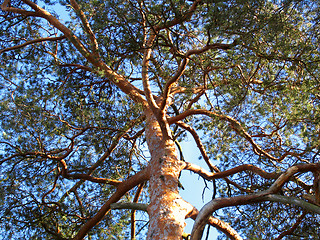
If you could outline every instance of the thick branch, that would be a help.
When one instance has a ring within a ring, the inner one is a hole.
[[[100,222],[110,209],[112,203],[116,203],[125,194],[131,189],[136,186],[148,180],[149,178],[149,169],[145,168],[127,180],[118,185],[117,190],[100,209],[90,220],[83,225],[77,234],[73,239],[74,240],[82,240],[90,230]]]
[[[147,209],[148,205],[146,204],[131,202],[121,202],[117,203],[113,203],[110,205],[110,209],[123,209],[140,210],[146,212],[147,212]]]
[[[225,234],[232,240],[243,240],[239,234],[227,223],[219,219],[212,216],[211,215],[208,219],[208,224],[209,224]],[[193,219],[194,220],[196,220],[197,216],[198,216],[199,212],[196,208],[194,208],[191,215],[189,217]]]
[[[293,204],[297,206],[305,208],[306,210],[315,212],[320,214],[320,207],[296,198],[289,197],[277,195],[274,195],[279,192],[284,184],[295,174],[299,172],[317,171],[320,167],[320,163],[316,164],[304,164],[298,165],[288,168],[286,172],[282,173],[269,189],[265,191],[243,196],[238,196],[226,198],[220,198],[214,199],[206,204],[201,210],[196,220],[192,231],[191,238],[193,240],[200,240],[202,236],[203,230],[207,222],[207,220],[212,213],[217,210],[225,207],[255,203],[263,201],[273,201]]]
[[[159,111],[158,113],[159,108],[154,98],[153,97],[150,84],[149,81],[148,68],[149,70],[149,63],[152,51],[152,47],[153,43],[156,38],[156,33],[152,30],[151,29],[152,32],[147,42],[145,48],[146,46],[142,63],[142,81],[145,95],[148,103],[153,113],[157,116],[158,116]]]
[[[291,205],[300,207],[310,212],[320,214],[320,207],[316,205],[305,201],[298,198],[285,196],[274,194],[268,194],[270,195],[266,195],[263,199],[265,201],[279,202],[285,204],[289,204]]]

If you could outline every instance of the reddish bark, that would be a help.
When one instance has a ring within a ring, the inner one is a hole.
[[[147,239],[154,240],[158,239],[177,240],[181,238],[185,225],[185,216],[192,211],[193,207],[182,199],[179,195],[178,190],[178,178],[183,166],[183,162],[178,160],[176,149],[173,140],[164,138],[160,126],[154,116],[149,112],[147,112],[147,117],[146,136],[150,153],[151,153],[150,170],[150,202],[148,209],[149,217],[150,221]]]

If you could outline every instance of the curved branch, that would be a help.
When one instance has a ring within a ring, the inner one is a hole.
[[[84,224],[76,235],[73,239],[74,240],[82,240],[90,230],[100,222],[110,209],[112,203],[114,203],[121,199],[122,196],[126,194],[129,190],[138,185],[148,180],[150,176],[149,175],[149,168],[145,168],[125,181],[119,184],[116,191],[100,209],[91,219]]]
[[[162,98],[163,98],[162,101],[160,108],[161,112],[162,111],[164,112],[161,114],[165,114],[165,108],[168,104],[168,99],[170,92],[171,88],[175,82],[177,82],[183,74],[189,61],[189,59],[185,57],[179,66],[177,71],[175,75],[173,76],[167,81],[163,91]]]
[[[204,159],[210,170],[211,171],[220,172],[220,171],[216,166],[212,164],[201,141],[199,136],[195,130],[189,125],[181,121],[177,121],[176,124],[182,128],[186,130],[191,134],[193,138],[196,143],[196,144],[199,149],[201,154]]]
[[[5,52],[17,49],[22,48],[29,45],[36,43],[38,43],[46,41],[56,41],[61,40],[66,38],[65,36],[62,36],[58,37],[48,37],[36,39],[28,41],[25,42],[25,43],[18,45],[3,49],[0,50],[0,54],[4,53]]]
[[[209,224],[225,234],[232,240],[243,240],[237,231],[236,231],[227,223],[219,219],[212,216],[209,216],[208,220],[208,224]],[[197,216],[198,216],[199,212],[196,208],[194,208],[190,216],[187,216],[195,220],[196,220]]]
[[[320,214],[320,207],[317,206],[297,198],[288,197],[286,196],[276,195],[281,189],[284,184],[295,174],[299,172],[317,171],[320,167],[320,163],[315,164],[302,164],[290,167],[287,171],[281,174],[268,190],[248,195],[214,199],[206,204],[200,211],[198,217],[197,217],[192,231],[191,238],[193,240],[200,240],[202,236],[203,230],[207,222],[207,220],[212,213],[217,210],[226,207],[239,205],[243,205],[265,201],[273,201],[292,204],[306,209],[306,210],[314,212]]]
[[[295,197],[284,196],[276,194],[271,194],[264,196],[263,200],[266,201],[279,202],[284,204],[288,204],[300,207],[310,212],[320,214],[320,207],[316,205],[305,201]]]
[[[185,168],[183,169],[188,170],[189,170],[200,175],[202,177],[208,180],[211,180],[220,178],[224,178],[235,174],[241,172],[246,171],[250,171],[266,179],[274,179],[278,178],[281,174],[282,173],[269,173],[256,166],[249,164],[247,164],[241,165],[225,171],[219,172],[214,173],[206,171],[206,170],[192,163],[186,162]]]
[[[97,56],[97,57],[99,56],[98,51],[98,43],[94,34],[86,17],[82,10],[80,8],[78,4],[75,0],[70,0],[70,3],[75,10],[77,14],[78,13],[81,20],[83,26],[85,30],[89,36],[89,38],[93,46],[93,54]]]
[[[306,214],[306,212],[303,212],[303,213],[297,220],[290,229],[287,230],[281,233],[277,238],[273,239],[274,240],[279,240],[288,235],[291,235],[294,231],[299,225],[302,221]]]
[[[211,163],[211,162],[200,139],[199,135],[197,133],[192,127],[185,123],[181,121],[177,121],[176,124],[189,132],[193,137],[199,149],[201,154],[208,166],[211,172],[215,171],[216,172],[220,172],[219,168]],[[242,188],[241,186],[236,183],[225,177],[224,179],[227,183],[232,185],[244,192],[250,192],[252,191]]]
[[[194,115],[205,115],[212,118],[218,118],[225,121],[229,122],[229,123],[236,133],[240,134],[239,135],[244,137],[252,146],[255,152],[259,152],[258,153],[263,155],[270,159],[275,161],[280,162],[285,158],[288,156],[298,156],[298,154],[290,152],[288,152],[284,153],[281,157],[277,158],[265,151],[254,141],[252,137],[239,122],[235,119],[231,117],[226,115],[222,115],[216,112],[211,111],[203,109],[190,109],[176,116],[172,117],[171,116],[168,120],[169,124],[177,123],[179,121],[186,118],[186,117]]]

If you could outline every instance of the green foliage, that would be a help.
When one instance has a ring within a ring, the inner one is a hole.
[[[319,161],[319,100],[319,4],[315,1],[203,0],[190,18],[183,18],[193,2],[179,0],[121,1],[77,0],[97,40],[98,54],[106,65],[142,90],[141,78],[143,53],[146,46],[146,39],[155,26],[163,26],[153,43],[149,69],[150,85],[154,95],[162,94],[167,80],[175,75],[188,50],[199,49],[216,44],[234,44],[227,48],[212,48],[199,54],[190,55],[185,71],[175,86],[174,106],[167,111],[170,118],[188,109],[203,109],[211,111],[220,116],[229,116],[240,124],[237,128],[222,117],[191,116],[184,120],[200,133],[207,152],[210,158],[216,161],[221,171],[243,164],[252,164],[270,172],[279,172],[294,164]],[[69,239],[76,234],[84,223],[97,212],[115,191],[114,187],[64,176],[61,158],[68,164],[69,174],[91,174],[95,177],[121,181],[146,166],[149,155],[145,146],[145,136],[140,133],[146,123],[137,120],[143,113],[142,108],[112,84],[105,71],[98,68],[67,39],[37,42],[13,48],[43,37],[59,37],[62,33],[42,18],[1,11],[0,20],[0,196],[0,230],[0,235],[6,239]],[[268,239],[293,225],[297,216],[301,216],[301,211],[277,204],[265,203],[225,209],[220,215],[248,239]],[[74,11],[68,0],[55,1],[46,0],[36,2],[56,16],[89,51],[93,52],[95,47],[79,13]],[[129,211],[112,211],[90,233],[87,239],[128,239]],[[235,183],[254,192],[267,189],[273,182],[246,172],[230,177]],[[309,214],[290,239],[306,239],[319,237],[319,217]],[[221,180],[216,180],[217,196],[239,195],[245,192]],[[301,197],[305,190],[295,183],[289,183],[283,190],[283,195]],[[287,156],[278,162],[257,151],[247,139],[245,132],[265,151],[276,158]],[[183,142],[187,135],[175,125],[174,132],[178,140]],[[21,1],[11,1],[12,6],[32,11]],[[312,176],[306,174],[299,176],[307,185],[312,185]],[[132,201],[134,192],[129,192],[125,200]],[[149,196],[143,195],[142,202],[147,202]],[[205,94],[199,96],[199,89],[206,90]],[[172,27],[172,21],[179,22]]]

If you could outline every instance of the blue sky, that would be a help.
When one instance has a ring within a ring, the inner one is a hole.
[[[204,181],[196,174],[192,173],[187,170],[183,170],[181,176],[181,180],[183,187],[184,185],[185,190],[180,189],[180,193],[182,198],[190,203],[200,211],[200,210],[205,204],[211,200],[212,196],[212,184],[207,184],[210,189],[206,189],[203,196],[203,191],[205,187]],[[206,169],[209,170],[203,160],[199,160],[200,152],[195,143],[190,135],[188,135],[188,140],[180,144],[182,148],[185,160],[192,163],[196,164]],[[191,233],[192,227],[195,220],[187,219],[187,225],[185,229],[185,233]],[[213,240],[217,239],[218,233],[215,228],[211,227],[210,232],[209,239]],[[205,235],[204,233],[203,239],[205,239]]]

